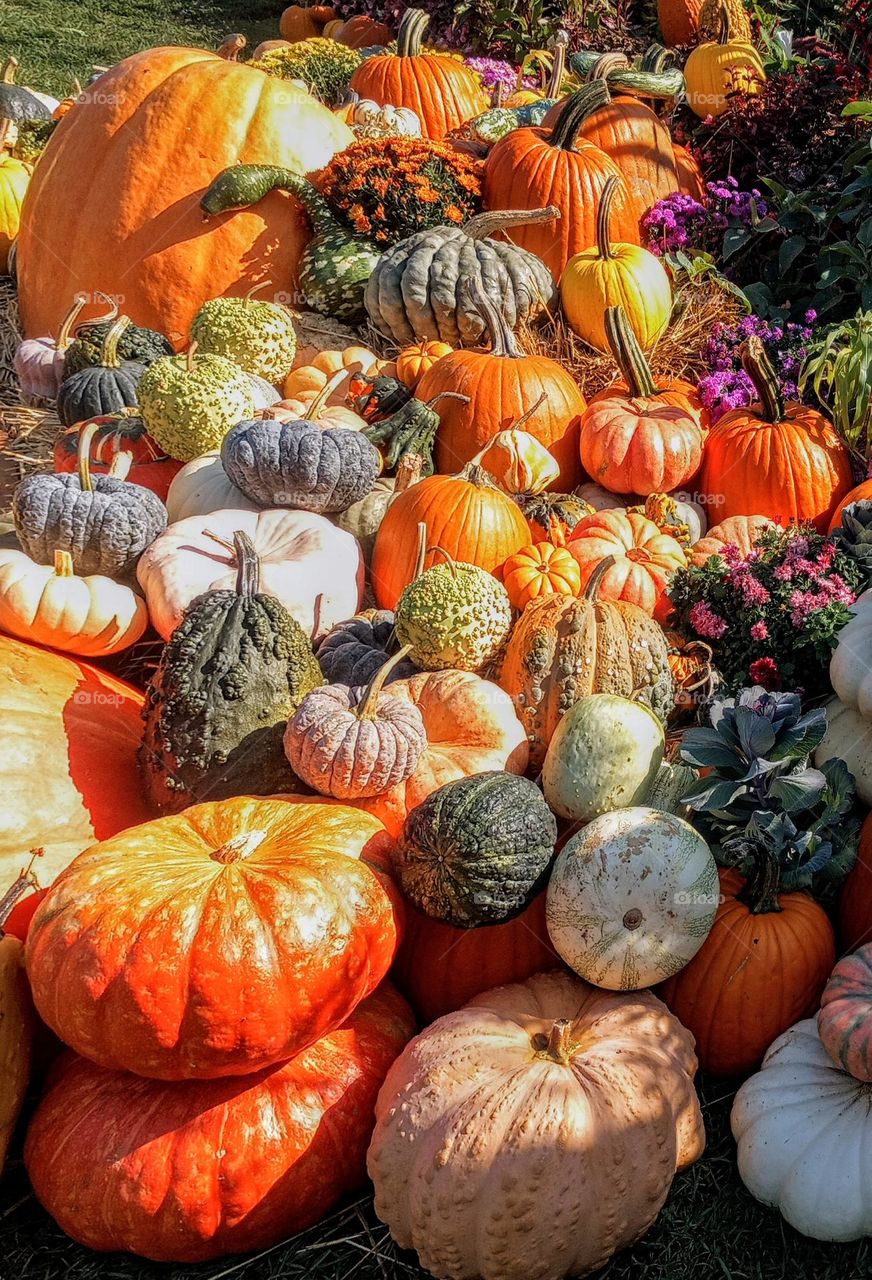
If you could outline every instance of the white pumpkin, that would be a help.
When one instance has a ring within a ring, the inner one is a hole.
[[[560,956],[575,972],[594,985],[613,990],[636,990],[660,982],[681,970],[694,957],[712,928],[719,901],[719,883],[716,864],[707,843],[689,823],[674,815],[647,806],[619,810],[598,817],[567,842],[554,864],[547,891],[546,918],[549,936]]]
[[[822,1241],[847,1242],[872,1234],[872,1113],[868,1084],[855,1079],[834,1064],[820,1040],[815,1018],[799,1022],[775,1040],[764,1058],[760,1071],[743,1084],[736,1095],[731,1114],[731,1129],[738,1145],[738,1166],[742,1181],[756,1199],[779,1210],[786,1220],[802,1234]]]
[[[314,642],[339,622],[354,616],[362,602],[364,579],[363,554],[355,538],[314,513],[276,508],[265,511],[223,510],[190,517],[171,524],[146,551],[137,565],[137,576],[146,597],[152,624],[164,639],[169,638],[193,599],[206,591],[235,589],[237,573],[231,537],[236,530],[249,534],[259,558],[261,593],[277,597]]]
[[[386,135],[418,138],[422,136],[421,118],[410,108],[395,106],[391,104],[380,104],[372,100],[364,99],[356,103],[351,114],[350,126],[355,133],[363,132],[365,136]]]
[[[855,709],[847,706],[837,699],[827,702],[827,728],[823,739],[814,754],[814,763],[819,768],[830,759],[836,758],[844,760],[849,770],[854,775],[858,799],[868,807],[872,807],[872,720],[867,720]]]
[[[249,374],[255,411],[257,413],[274,405],[281,399],[281,393],[265,379],[257,375]]]
[[[830,665],[830,680],[834,691],[843,704],[858,711],[865,720],[872,719],[872,600],[861,598],[850,608],[854,618],[838,633],[837,643],[833,652]]]
[[[193,516],[224,510],[259,510],[260,508],[238,489],[227,476],[222,464],[219,451],[212,451],[192,460],[184,465],[171,482],[166,501],[168,516],[171,523]]]

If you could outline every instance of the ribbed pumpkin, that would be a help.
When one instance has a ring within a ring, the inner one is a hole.
[[[692,961],[658,990],[660,995],[679,1020],[693,1033],[701,1067],[723,1077],[744,1074],[757,1067],[772,1041],[796,1021],[814,1011],[835,961],[834,932],[825,911],[809,896],[803,892],[778,894],[777,871],[762,863],[759,874],[747,882],[736,870],[720,870],[722,900],[710,934]]]
[[[591,693],[608,692],[645,701],[664,723],[672,705],[672,684],[665,636],[659,625],[634,604],[597,600],[601,578],[610,566],[607,560],[590,576],[579,600],[556,595],[530,602],[518,622],[508,643],[499,683],[510,694],[530,744],[531,769],[540,770],[546,750],[560,719],[579,699]]]
[[[541,542],[523,547],[506,561],[497,571],[507,590],[511,605],[521,612],[531,600],[551,595],[577,596],[582,586],[580,567],[569,550],[564,547],[556,547],[549,543]]]
[[[705,179],[700,164],[690,149],[674,143],[673,150],[679,184],[679,189],[682,193],[690,196],[699,203],[704,204],[707,196]]]
[[[692,111],[702,119],[721,116],[728,109],[730,94],[758,94],[766,76],[762,58],[748,37],[733,31],[727,9],[721,8],[718,33],[714,39],[697,45],[692,51],[684,67],[687,102]]]
[[[623,308],[616,306],[605,310],[604,327],[609,347],[625,379],[626,390],[619,383],[596,396],[582,418],[580,432],[580,457],[586,471],[596,481],[615,493],[648,495],[668,492],[685,484],[697,474],[703,454],[703,434],[684,384],[673,385],[662,392],[658,391]]]
[[[820,412],[795,402],[784,402],[777,377],[759,338],[750,337],[742,348],[742,364],[758,391],[759,404],[732,410],[721,418],[708,435],[698,486],[722,521],[733,515],[764,515],[781,522],[810,520],[824,533],[838,505],[854,484],[849,452],[831,424]]]
[[[375,1100],[388,1068],[414,1030],[410,1009],[385,983],[341,1024],[289,1061],[237,1080],[161,1082],[107,1070],[70,1055],[65,1058],[37,1109],[28,1132],[24,1159],[38,1198],[68,1235],[95,1251],[127,1250],[161,1262],[196,1262],[269,1247],[321,1221],[341,1197],[356,1190],[365,1179],[365,1151],[371,1136]]]
[[[839,503],[834,512],[829,525],[829,533],[833,531],[840,526],[842,513],[846,507],[858,502],[872,500],[872,478],[863,481],[848,492]]]
[[[872,941],[872,817],[867,816],[861,829],[857,861],[843,884],[839,899],[838,920],[839,939],[843,947],[851,950]]]
[[[36,1006],[44,1020],[71,1047],[102,1066],[167,1080],[206,1079],[245,1074],[291,1057],[340,1024],[387,972],[398,944],[401,907],[382,860],[389,846],[380,822],[344,805],[244,797],[194,807],[128,831],[85,852],[56,882],[35,915],[27,941],[27,964]]]
[[[599,599],[634,603],[655,618],[669,605],[664,596],[673,574],[687,565],[687,558],[681,545],[645,516],[620,509],[597,511],[579,522],[567,544],[567,549],[579,565],[582,585],[586,584],[599,565],[608,557],[614,561],[599,582]]]
[[[833,1061],[856,1079],[866,1082],[872,1081],[872,946],[865,945],[852,955],[842,957],[835,966],[821,997],[821,1007],[817,1017],[818,1031],[822,1042]]]
[[[648,351],[666,330],[672,311],[672,289],[664,267],[655,255],[635,244],[613,243],[610,238],[610,206],[619,182],[619,178],[609,178],[602,192],[597,220],[596,245],[570,258],[560,280],[560,292],[564,311],[571,328],[590,345],[601,351],[609,349],[604,320],[607,307],[622,306],[642,348]]]
[[[721,555],[725,546],[732,545],[737,547],[742,558],[746,559],[761,533],[770,528],[775,527],[775,523],[766,516],[732,516],[711,527],[703,538],[694,543],[689,552],[690,563],[697,566],[703,565],[710,556]]]
[[[594,111],[608,103],[609,93],[601,79],[585,86],[565,102],[554,128],[516,128],[495,143],[486,160],[483,193],[488,209],[539,209],[553,204],[562,214],[556,225],[547,223],[510,228],[507,233],[514,242],[540,256],[558,280],[570,258],[595,243],[597,208],[608,177],[620,175],[619,167],[599,146],[582,138],[583,124]],[[624,180],[614,198],[612,232],[620,242],[639,243],[638,214]]]
[[[428,568],[440,560],[439,549],[457,562],[475,565],[490,572],[529,541],[528,526],[518,506],[501,490],[495,486],[483,468],[469,464],[457,475],[428,477],[402,492],[388,509],[377,533],[372,557],[371,580],[377,603],[383,608],[393,609],[403,591],[416,575],[420,524],[425,524],[427,552],[424,567]]]
[[[523,354],[503,315],[483,293],[476,291],[472,296],[487,325],[491,345],[488,351],[457,350],[438,362],[423,376],[415,392],[419,400],[428,401],[441,392],[451,391],[469,397],[468,403],[453,399],[440,403],[440,425],[437,435],[436,461],[438,470],[446,473],[469,461],[500,432],[523,418],[523,427],[551,453],[561,470],[557,482],[566,491],[580,479],[578,460],[578,427],[587,405],[573,377],[557,362],[545,356]]]
[[[445,54],[422,52],[423,35],[430,21],[429,15],[418,9],[410,8],[405,11],[398,30],[396,54],[388,53],[367,58],[351,77],[350,86],[361,98],[412,109],[420,119],[424,136],[438,141],[469,119],[486,110],[489,104],[479,78],[462,61]]]
[[[396,359],[397,378],[413,391],[425,373],[440,359],[452,353],[453,349],[448,343],[437,340],[425,339],[402,349]]]
[[[50,162],[36,167],[28,192],[18,254],[18,275],[24,331],[29,335],[55,332],[75,291],[116,293],[122,281],[126,309],[136,323],[164,332],[177,347],[184,343],[193,316],[203,301],[225,294],[240,296],[267,275],[289,291],[294,285],[297,261],[310,236],[302,211],[296,217],[284,196],[275,192],[254,209],[224,216],[205,226],[199,200],[218,172],[236,162],[275,164],[303,173],[319,169],[354,139],[350,129],[306,93],[247,66],[201,50],[171,47],[138,52],[103,74],[98,98],[61,119],[51,141]],[[97,169],[107,180],[94,181]],[[67,210],[77,210],[72,223]]]

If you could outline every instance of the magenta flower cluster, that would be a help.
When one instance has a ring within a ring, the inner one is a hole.
[[[491,92],[499,85],[503,87],[507,96],[516,90],[518,83],[518,75],[519,69],[507,60],[485,57],[472,56],[465,59],[466,64],[479,75],[485,89]],[[535,77],[528,76],[523,79],[523,88],[535,89],[537,82]]]
[[[702,353],[709,371],[699,378],[699,391],[702,402],[709,409],[712,423],[716,422],[730,409],[750,405],[757,398],[751,381],[742,369],[739,348],[748,337],[756,336],[761,339],[779,378],[783,394],[790,400],[798,397],[797,378],[808,348],[814,337],[815,312],[809,309],[802,324],[766,320],[751,314],[732,324],[716,323]]]
[[[657,256],[666,256],[681,250],[694,250],[715,255],[720,247],[724,232],[732,227],[751,225],[755,216],[764,217],[769,209],[759,190],[740,191],[735,178],[729,177],[719,181],[706,183],[706,199],[704,204],[683,192],[676,192],[655,203],[642,221],[648,249]]]

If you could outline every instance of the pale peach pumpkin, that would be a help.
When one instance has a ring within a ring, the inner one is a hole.
[[[566,547],[580,567],[582,587],[606,557],[614,557],[615,563],[607,570],[600,583],[599,599],[634,603],[651,616],[658,616],[671,576],[688,563],[685,551],[677,541],[644,516],[621,509],[598,511],[578,523]]]

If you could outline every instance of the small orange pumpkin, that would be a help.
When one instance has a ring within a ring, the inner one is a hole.
[[[672,575],[687,564],[687,558],[680,544],[643,515],[617,509],[600,511],[580,521],[566,547],[579,565],[583,587],[601,562],[610,556],[616,560],[600,581],[599,599],[634,603],[655,619],[668,605],[665,593]]]
[[[374,375],[382,370],[384,363],[370,349],[360,346],[350,346],[343,349],[323,349],[307,360],[305,354],[299,361],[285,379],[282,390],[285,399],[298,399],[309,393],[320,392],[332,376],[342,370]],[[328,400],[328,404],[343,404],[344,392],[337,386]]]
[[[401,350],[396,360],[397,379],[407,387],[414,390],[425,373],[442,358],[452,353],[453,348],[445,342],[426,339]]]
[[[581,568],[568,549],[543,542],[523,547],[506,561],[496,575],[504,582],[512,606],[521,612],[531,600],[547,595],[560,594],[570,596],[577,596],[581,587]]]
[[[279,24],[280,35],[287,41],[293,43],[320,36],[326,24],[336,19],[336,12],[331,6],[323,5],[293,4],[282,12]]]

